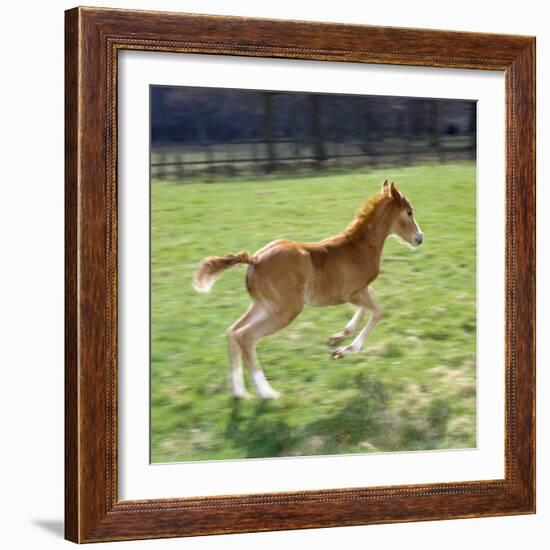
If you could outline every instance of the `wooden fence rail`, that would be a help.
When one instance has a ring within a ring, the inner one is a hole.
[[[224,176],[292,171],[317,170],[335,170],[362,166],[367,167],[382,164],[408,165],[429,160],[443,162],[453,159],[475,159],[476,144],[474,135],[443,136],[436,141],[430,135],[426,136],[358,141],[301,141],[288,139],[235,141],[222,143],[208,142],[153,147],[151,153],[151,174],[153,179],[168,179],[189,180],[195,178],[213,179],[217,176]]]

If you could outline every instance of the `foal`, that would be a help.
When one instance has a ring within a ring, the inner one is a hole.
[[[400,193],[393,183],[389,185],[386,179],[380,192],[365,202],[350,225],[339,234],[316,243],[300,243],[287,240],[275,240],[251,255],[247,252],[203,258],[194,276],[193,285],[198,292],[209,292],[218,276],[223,270],[240,263],[249,264],[246,276],[246,286],[252,302],[245,314],[227,330],[231,370],[230,379],[232,394],[238,398],[249,398],[244,382],[242,363],[243,356],[250,370],[252,380],[262,399],[275,399],[279,394],[269,384],[256,358],[255,349],[259,340],[289,325],[301,312],[305,304],[313,306],[327,306],[350,303],[358,307],[355,313],[344,329],[329,338],[329,345],[336,346],[354,334],[366,311],[372,311],[370,319],[351,344],[339,347],[331,354],[334,359],[359,352],[368,336],[384,312],[368,286],[378,277],[383,246],[388,235],[396,235],[415,248],[423,242],[423,234],[414,218],[410,202]]]

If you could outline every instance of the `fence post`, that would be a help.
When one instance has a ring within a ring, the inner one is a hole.
[[[439,100],[432,100],[431,105],[431,145],[435,152],[436,150],[440,160],[444,160],[445,158],[444,152],[440,140],[440,115]]]
[[[274,142],[274,133],[272,100],[273,94],[269,92],[263,92],[265,124],[264,122],[264,137],[266,142],[267,154],[267,162],[265,166],[265,172],[270,173],[274,170],[276,157],[275,155]]]
[[[177,179],[182,180],[184,179],[185,173],[184,165],[185,159],[184,153],[182,148],[180,153],[176,156],[177,167],[176,174]]]
[[[295,171],[300,171],[301,157],[299,135],[300,113],[299,105],[295,103],[292,109],[293,116],[292,129],[292,147],[295,161],[294,165],[295,167]]]
[[[314,158],[319,170],[322,162],[326,160],[326,153],[322,134],[321,111],[321,97],[315,94],[311,94],[312,112],[312,131]]]
[[[403,121],[404,127],[405,153],[405,164],[410,166],[411,162],[412,131],[411,116],[412,101],[410,99],[406,104],[405,110],[403,115],[405,120]]]
[[[366,165],[370,159],[370,141],[369,143],[371,127],[371,122],[369,114],[369,106],[366,102],[363,107],[362,117],[362,133],[363,139],[362,150],[365,156]]]
[[[160,179],[165,179],[166,177],[166,168],[163,164],[167,162],[166,159],[166,155],[163,151],[162,153],[160,153],[158,158],[158,162],[161,166],[158,166],[158,171],[153,175],[152,173],[152,178],[156,177]]]
[[[261,164],[259,163],[258,156],[258,143],[255,139],[250,141],[250,151],[252,162],[252,169],[251,169],[253,174],[257,173],[259,167],[261,170]]]
[[[214,169],[213,171],[214,165],[214,159],[210,144],[208,141],[204,141],[203,144],[206,165],[207,181],[212,181],[213,177]]]
[[[297,171],[299,171],[301,162],[300,143],[296,135],[294,138],[293,144],[295,161],[295,167]]]

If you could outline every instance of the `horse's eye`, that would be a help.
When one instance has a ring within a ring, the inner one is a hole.
[[[412,217],[412,210],[409,210],[407,213],[408,216],[411,217]]]

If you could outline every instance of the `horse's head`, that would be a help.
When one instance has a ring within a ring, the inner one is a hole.
[[[413,209],[409,200],[403,195],[402,195],[393,182],[389,185],[386,179],[382,187],[382,193],[392,200],[395,210],[395,217],[392,225],[390,229],[390,233],[399,237],[413,247],[416,247],[423,242],[424,236],[414,217]]]

